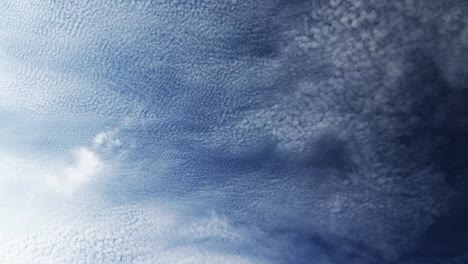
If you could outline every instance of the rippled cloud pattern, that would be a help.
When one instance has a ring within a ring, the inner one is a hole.
[[[468,4],[462,0],[433,1],[333,0],[301,1],[271,0],[127,0],[7,0],[0,2],[0,263],[14,264],[83,263],[295,263],[299,264],[468,263]]]

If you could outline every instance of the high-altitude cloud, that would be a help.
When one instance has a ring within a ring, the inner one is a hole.
[[[468,192],[466,176],[468,136],[466,100],[467,8],[460,0],[430,1],[247,1],[53,1],[25,0],[0,3],[0,218],[0,263],[309,263],[437,263],[439,257],[427,252],[441,252],[446,263],[459,261],[467,251],[464,237],[455,242],[443,235],[449,214],[465,220],[463,202]],[[460,224],[456,230],[467,231]]]

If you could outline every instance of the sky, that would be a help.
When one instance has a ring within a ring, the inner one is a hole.
[[[310,263],[314,264],[433,263],[464,263],[468,258],[468,201],[468,107],[468,5],[461,0],[435,1],[389,1],[342,0],[318,1],[254,0],[238,1],[132,0],[72,1],[4,0],[0,7],[0,263]]]

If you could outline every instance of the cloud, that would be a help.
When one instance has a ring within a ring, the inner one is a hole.
[[[374,263],[393,262],[416,246],[423,233],[450,207],[455,188],[464,188],[459,175],[465,175],[466,139],[464,79],[465,63],[460,59],[466,51],[466,29],[460,28],[461,4],[455,0],[443,7],[431,2],[397,1],[393,3],[357,1],[301,1],[297,3],[286,1],[228,3],[172,1],[23,1],[7,1],[1,5],[0,52],[0,108],[23,117],[20,124],[13,115],[0,116],[0,227],[7,231],[15,221],[37,229],[3,237],[0,243],[0,262],[13,263],[211,263]]]
[[[46,182],[47,187],[52,189],[60,193],[69,194],[73,193],[74,191],[93,180],[103,171],[105,165],[104,164],[95,153],[84,147],[82,147],[75,151],[74,152],[73,163],[69,166],[65,167],[62,171],[56,174],[48,174],[46,179],[47,183]]]
[[[7,189],[11,188],[16,191],[10,191],[13,193],[22,189],[33,195],[42,195],[46,193],[54,193],[62,195],[72,195],[76,191],[90,183],[96,181],[110,170],[110,160],[104,160],[99,153],[105,146],[109,148],[120,145],[120,141],[112,136],[115,133],[105,132],[101,132],[94,138],[92,147],[80,146],[59,157],[42,157],[42,161],[38,161],[28,158],[25,153],[7,154],[6,153],[0,154],[0,169],[2,169],[2,177],[0,177],[0,187]],[[28,153],[26,154],[35,157],[35,153]],[[98,139],[99,144],[95,143]]]
[[[0,262],[5,263],[57,263],[61,262],[74,263],[217,263],[269,263],[266,259],[240,254],[238,250],[244,247],[255,244],[255,235],[247,233],[232,226],[227,220],[213,214],[201,214],[195,217],[190,212],[189,208],[168,204],[163,201],[154,200],[146,205],[130,205],[114,207],[103,207],[94,205],[87,209],[81,209],[80,217],[60,221],[53,226],[36,232],[32,232],[23,237],[0,239]],[[216,245],[214,249],[210,247]]]
[[[94,145],[98,147],[104,145],[102,144],[107,144],[112,147],[117,147],[121,145],[121,143],[119,139],[115,139],[115,134],[119,131],[113,130],[115,131],[105,131],[98,134],[94,139]]]

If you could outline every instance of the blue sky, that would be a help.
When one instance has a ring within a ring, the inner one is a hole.
[[[468,144],[465,99],[468,99],[466,56],[468,48],[467,6],[454,0],[442,6],[435,1],[300,1],[294,4],[287,1],[51,1],[21,0],[0,3],[0,210],[0,263],[307,263],[328,264],[351,263],[432,263],[405,256],[422,249],[428,231],[468,193],[463,187]],[[454,264],[463,254],[457,251],[450,256]]]

